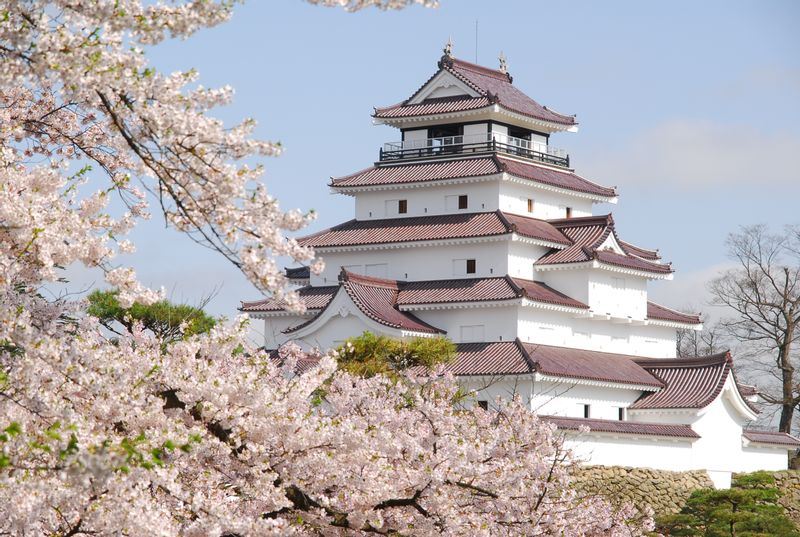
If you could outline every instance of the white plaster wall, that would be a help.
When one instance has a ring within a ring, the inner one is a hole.
[[[470,342],[470,338],[466,337],[462,338],[462,327],[483,326],[483,341],[512,341],[516,336],[517,307],[492,307],[490,308],[453,309],[443,310],[416,310],[411,312],[424,321],[446,331],[448,337],[456,343]]]
[[[292,326],[305,322],[308,319],[300,316],[282,316],[278,317],[266,317],[263,322],[264,332],[264,347],[271,350],[275,349],[284,343],[289,339],[282,331]]]
[[[533,183],[529,186],[505,181],[500,184],[499,201],[499,206],[501,210],[525,216],[530,216],[541,219],[549,219],[564,218],[566,214],[565,207],[572,207],[572,217],[592,216],[592,204],[590,200],[564,194],[560,194],[536,188]],[[534,199],[533,213],[528,212],[527,199]]]
[[[533,263],[539,258],[545,254],[550,249],[540,246],[527,244],[516,241],[509,243],[508,264],[508,274],[513,277],[521,278],[531,280],[535,279],[536,273],[533,267]]]
[[[347,338],[357,336],[367,330],[372,332],[376,332],[375,327],[369,327],[360,319],[356,316],[352,314],[343,317],[335,313],[325,324],[312,334],[303,337],[295,340],[306,348],[318,348],[324,350],[337,347],[343,343]],[[391,330],[387,328],[386,335],[393,335],[388,333]]]
[[[489,408],[497,408],[496,402],[498,399],[509,400],[519,395],[522,404],[529,406],[533,396],[532,392],[533,384],[531,375],[506,375],[508,376],[485,377],[460,377],[456,380],[466,390],[475,392],[474,401],[487,401]]]
[[[744,460],[742,456],[742,429],[746,421],[734,408],[727,395],[723,394],[707,407],[692,424],[692,428],[702,437],[695,443],[695,456],[694,461],[697,467],[719,472],[735,472],[742,471]],[[726,382],[726,389],[732,389],[730,376]]]
[[[741,472],[751,472],[759,470],[765,470],[774,471],[787,469],[788,463],[788,456],[786,448],[750,444],[746,447],[742,447],[741,459],[740,464]]]
[[[589,305],[595,313],[608,314],[617,317],[630,317],[636,320],[645,320],[647,313],[647,279],[626,274],[600,270],[589,271],[588,287]]]
[[[311,284],[316,286],[336,284],[342,265],[359,274],[365,274],[367,265],[386,264],[386,277],[391,279],[408,280],[432,280],[453,278],[453,259],[476,259],[476,274],[462,277],[484,277],[505,275],[508,270],[508,241],[502,240],[482,243],[445,246],[438,245],[363,251],[320,253],[326,265],[321,275],[311,275]]]
[[[534,279],[545,282],[545,283],[570,297],[582,302],[587,305],[589,301],[588,290],[588,282],[591,276],[591,270],[587,269],[569,269],[567,270],[558,270],[538,271]]]
[[[498,200],[499,180],[467,184],[460,184],[408,189],[358,193],[355,197],[356,219],[361,220],[369,220],[400,217],[427,216],[457,212],[483,212],[496,211],[498,207]],[[468,195],[468,209],[460,209],[448,210],[446,204],[446,196]],[[394,211],[387,212],[387,201],[392,201],[391,206],[396,207],[396,200],[407,199],[407,214],[398,214]]]
[[[691,442],[684,440],[675,440],[663,437],[622,435],[616,436],[588,433],[583,435],[567,432],[565,445],[572,450],[578,459],[593,465],[622,466],[629,466],[674,471],[693,469],[691,460],[693,451]]]
[[[641,395],[641,391],[633,389],[621,389],[598,386],[591,386],[565,381],[560,382],[542,381],[535,382],[533,386],[533,398],[531,402],[531,409],[537,414],[584,418],[584,404],[590,404],[590,418],[596,419],[619,420],[619,408],[627,408]]]
[[[663,327],[615,323],[608,320],[594,320],[577,317],[571,313],[558,312],[531,307],[520,308],[518,323],[518,336],[523,342],[547,345],[564,346],[574,348],[657,358],[669,358],[675,356],[675,329]]]

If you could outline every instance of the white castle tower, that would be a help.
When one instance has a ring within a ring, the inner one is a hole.
[[[673,268],[660,260],[659,252],[630,244],[617,235],[612,214],[593,215],[594,203],[617,203],[616,189],[597,184],[575,173],[568,155],[550,144],[551,135],[577,131],[576,118],[547,109],[516,88],[502,58],[499,71],[452,58],[448,45],[434,75],[403,103],[374,110],[374,122],[399,128],[401,141],[384,144],[373,167],[330,181],[333,192],[355,197],[355,219],[299,240],[325,259],[326,269],[317,276],[304,267],[286,269],[308,308],[302,317],[289,312],[273,298],[243,303],[240,309],[264,321],[265,347],[271,350],[292,339],[308,347],[331,348],[366,330],[399,338],[445,335],[458,345],[458,358],[450,368],[463,384],[477,391],[477,403],[489,407],[497,398],[519,394],[529,407],[565,431],[574,447],[591,463],[651,467],[672,470],[705,469],[719,487],[728,485],[731,472],[787,468],[787,452],[799,448],[800,440],[785,434],[750,431],[747,426],[756,416],[754,389],[736,383],[730,354],[690,359],[676,359],[676,330],[702,328],[699,318],[648,301],[647,282],[673,279]],[[579,433],[579,425],[588,425],[590,433]]]

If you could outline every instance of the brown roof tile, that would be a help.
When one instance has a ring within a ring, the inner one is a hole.
[[[721,392],[727,378],[732,372],[732,358],[729,351],[710,356],[693,358],[636,359],[637,363],[665,384],[665,388],[658,392],[644,395],[632,405],[630,409],[695,409],[704,408],[715,400]],[[753,411],[758,410],[744,400]]]
[[[300,279],[302,280],[310,278],[310,268],[305,266],[300,267],[289,267],[285,268],[285,273],[288,279]]]
[[[529,218],[517,217],[510,218],[499,211],[486,213],[467,213],[373,220],[352,220],[326,230],[298,239],[300,245],[320,248],[435,240],[495,236],[508,234],[514,231],[524,236],[554,243],[569,245],[569,240],[546,221]]]
[[[743,432],[743,436],[751,442],[787,446],[795,448],[800,448],[800,440],[796,437],[786,433],[774,431],[765,431],[761,430],[745,429]]]
[[[626,355],[563,347],[522,343],[522,345],[535,364],[536,371],[546,375],[571,378],[647,386],[657,388],[664,387],[663,383],[635,362],[637,357]]]
[[[588,309],[588,306],[561,293],[541,282],[532,281],[505,276],[503,277],[459,279],[406,282],[398,282],[399,288],[398,305],[411,305],[464,302],[507,300],[525,298],[535,301],[583,309]]]
[[[544,421],[554,424],[558,429],[567,430],[577,430],[582,426],[588,427],[590,431],[610,433],[659,436],[696,439],[701,437],[687,425],[679,425],[655,423],[576,418],[543,415],[539,417]]]
[[[416,332],[429,333],[445,333],[444,331],[426,323],[410,313],[397,310],[398,282],[394,280],[389,280],[358,275],[342,269],[340,276],[340,285],[337,292],[345,292],[360,311],[375,322],[392,328]],[[331,302],[329,301],[321,311],[315,317],[304,323],[287,329],[284,333],[293,333],[313,323],[325,310]]]
[[[459,344],[457,358],[448,368],[454,375],[462,376],[523,374],[537,372],[547,375],[568,378],[591,380],[660,388],[663,384],[633,361],[633,357],[585,350],[524,343],[517,340],[511,342],[492,342]]]
[[[551,220],[549,222],[557,229],[571,240],[572,244],[569,248],[551,251],[536,261],[537,265],[580,263],[596,260],[606,264],[642,271],[663,274],[671,273],[673,268],[668,264],[663,264],[642,258],[627,251],[624,255],[609,250],[599,249],[606,239],[612,234],[624,251],[624,245],[616,235],[613,217],[609,215]]]
[[[338,286],[325,286],[315,287],[307,286],[297,290],[301,299],[305,304],[307,309],[312,310],[324,308],[338,290]],[[270,297],[256,301],[246,302],[243,301],[239,310],[246,312],[260,312],[281,311],[285,310],[285,302]]]
[[[536,119],[564,125],[576,125],[575,117],[557,113],[541,105],[513,86],[511,76],[502,72],[446,56],[439,63],[439,71],[432,76],[435,76],[444,69],[469,86],[478,93],[478,97],[463,96],[429,99],[419,104],[407,104],[418,94],[419,90],[407,100],[397,105],[383,108],[376,108],[374,116],[380,118],[412,117],[432,114],[479,109],[496,103],[511,111]]]
[[[332,179],[331,186],[337,188],[416,183],[422,182],[493,175],[505,171],[513,176],[564,189],[604,197],[615,197],[617,192],[612,188],[604,187],[583,178],[572,172],[557,170],[535,164],[497,156],[463,158],[438,162],[426,162],[396,165],[377,165],[347,176]]]
[[[699,316],[690,314],[683,313],[673,310],[661,305],[648,301],[647,304],[647,318],[687,324],[701,324],[702,322]]]

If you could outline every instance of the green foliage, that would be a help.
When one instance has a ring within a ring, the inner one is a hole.
[[[348,339],[339,349],[339,368],[354,374],[365,377],[369,377],[379,374],[394,376],[400,371],[410,368],[420,366],[431,368],[452,361],[456,354],[456,346],[446,337],[414,338],[406,341],[365,332],[362,335]]]
[[[800,532],[786,516],[783,507],[777,503],[780,493],[774,486],[774,478],[766,472],[758,472],[737,477],[729,490],[702,489],[694,491],[679,514],[662,517],[657,521],[657,530],[664,535],[675,536],[729,537],[800,537]]]
[[[206,314],[202,309],[182,304],[173,304],[166,300],[160,301],[148,306],[140,304],[135,304],[129,308],[121,308],[118,299],[118,290],[106,291],[95,290],[88,297],[90,304],[86,312],[98,318],[102,324],[111,330],[118,333],[115,327],[115,322],[122,326],[129,331],[137,321],[144,327],[165,343],[173,342],[189,336],[209,331],[217,322],[214,318]],[[180,328],[182,323],[187,323],[184,332]]]

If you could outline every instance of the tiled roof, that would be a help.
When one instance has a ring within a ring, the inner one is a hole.
[[[347,176],[332,179],[331,186],[337,188],[417,183],[422,182],[493,175],[504,171],[517,177],[560,188],[603,197],[615,197],[616,193],[615,189],[598,185],[571,172],[558,170],[530,163],[523,162],[499,156],[464,158],[439,162],[427,162],[397,165],[377,165]]]
[[[729,352],[703,357],[693,358],[635,359],[638,364],[665,384],[667,387],[658,392],[644,395],[632,405],[630,409],[696,409],[703,408],[715,400],[722,390],[728,375],[732,374],[732,359]],[[744,400],[753,411],[757,410]]]
[[[683,313],[673,310],[661,305],[648,301],[647,304],[647,318],[687,324],[701,324],[701,320],[699,316],[690,314]]]
[[[321,247],[335,247],[435,240],[496,236],[516,232],[527,237],[564,245],[569,245],[569,240],[546,221],[509,215],[497,211],[485,213],[466,213],[374,220],[352,220],[297,240],[302,246]]]
[[[300,358],[295,362],[294,373],[299,374],[304,373],[319,364],[319,360],[316,358],[312,358],[309,357],[305,358]],[[280,355],[280,349],[274,349],[270,350],[266,349],[264,350],[269,354],[269,358],[279,367],[283,366],[284,360]]]
[[[661,264],[638,256],[633,252],[641,250],[626,251],[625,255],[599,248],[612,233],[622,249],[626,245],[617,239],[615,230],[613,218],[610,214],[603,216],[596,216],[550,220],[551,224],[572,241],[572,245],[568,248],[559,250],[553,250],[536,261],[536,265],[544,265],[578,263],[596,260],[606,264],[628,268],[641,271],[665,274],[671,273],[673,268],[668,264]]]
[[[492,104],[488,98],[483,96],[478,97],[460,96],[448,97],[427,99],[420,103],[408,105],[404,104],[400,104],[384,108],[378,108],[375,112],[375,117],[382,118],[402,118],[465,111],[483,108]]]
[[[425,333],[444,333],[444,331],[426,323],[410,313],[399,311],[396,306],[399,290],[397,281],[363,276],[352,273],[343,269],[339,276],[340,282],[339,289],[343,290],[360,311],[369,318],[382,325],[397,329]],[[290,333],[295,332],[314,322],[323,313],[330,303],[329,301],[319,314],[305,323],[287,329],[283,333]]]
[[[307,309],[312,310],[321,309],[325,307],[335,294],[339,286],[325,286],[315,287],[307,286],[297,290],[301,299],[305,304]],[[239,310],[246,312],[260,312],[281,311],[285,309],[286,305],[283,301],[269,297],[261,300],[248,302],[243,301]]]
[[[285,268],[285,273],[288,279],[310,279],[310,268],[306,266],[301,267],[291,268],[289,267]]]
[[[563,347],[523,343],[523,347],[536,365],[536,370],[544,375],[608,382],[649,386],[656,388],[660,388],[664,386],[662,382],[636,363],[637,357],[626,355]]]
[[[653,261],[655,261],[661,258],[658,250],[652,250],[643,248],[632,244],[625,241],[619,241],[619,242],[623,249],[630,254],[639,257]]]
[[[440,280],[408,282],[398,282],[399,288],[398,305],[411,305],[504,300],[524,298],[534,301],[588,310],[588,306],[561,293],[541,282],[503,276],[503,277]]]
[[[610,433],[644,435],[697,439],[701,437],[687,425],[679,425],[655,423],[576,418],[542,415],[541,420],[552,423],[559,429],[566,430],[577,430],[582,426],[588,427],[590,431]]]
[[[745,429],[743,432],[743,436],[751,442],[787,446],[796,448],[800,448],[800,439],[789,434],[775,431],[764,431]]]
[[[496,103],[511,111],[536,119],[568,126],[576,124],[575,117],[557,113],[541,105],[513,86],[511,76],[502,72],[446,56],[439,63],[439,69],[434,77],[443,70],[448,72],[469,86],[478,93],[479,97],[468,96],[428,99],[417,105],[408,105],[418,92],[407,100],[400,104],[384,108],[376,108],[374,116],[380,118],[411,117],[441,113],[471,110],[485,107]]]
[[[446,367],[456,376],[495,375],[508,375],[532,373],[534,365],[517,341],[509,341],[505,342],[491,342],[463,343],[457,345],[457,356],[454,362]]]
[[[630,356],[568,348],[524,343],[516,340],[507,342],[467,343],[457,345],[457,359],[447,368],[455,375],[467,376],[482,375],[506,375],[538,372],[545,375],[577,379],[645,386],[660,388],[663,384],[634,362]]]

